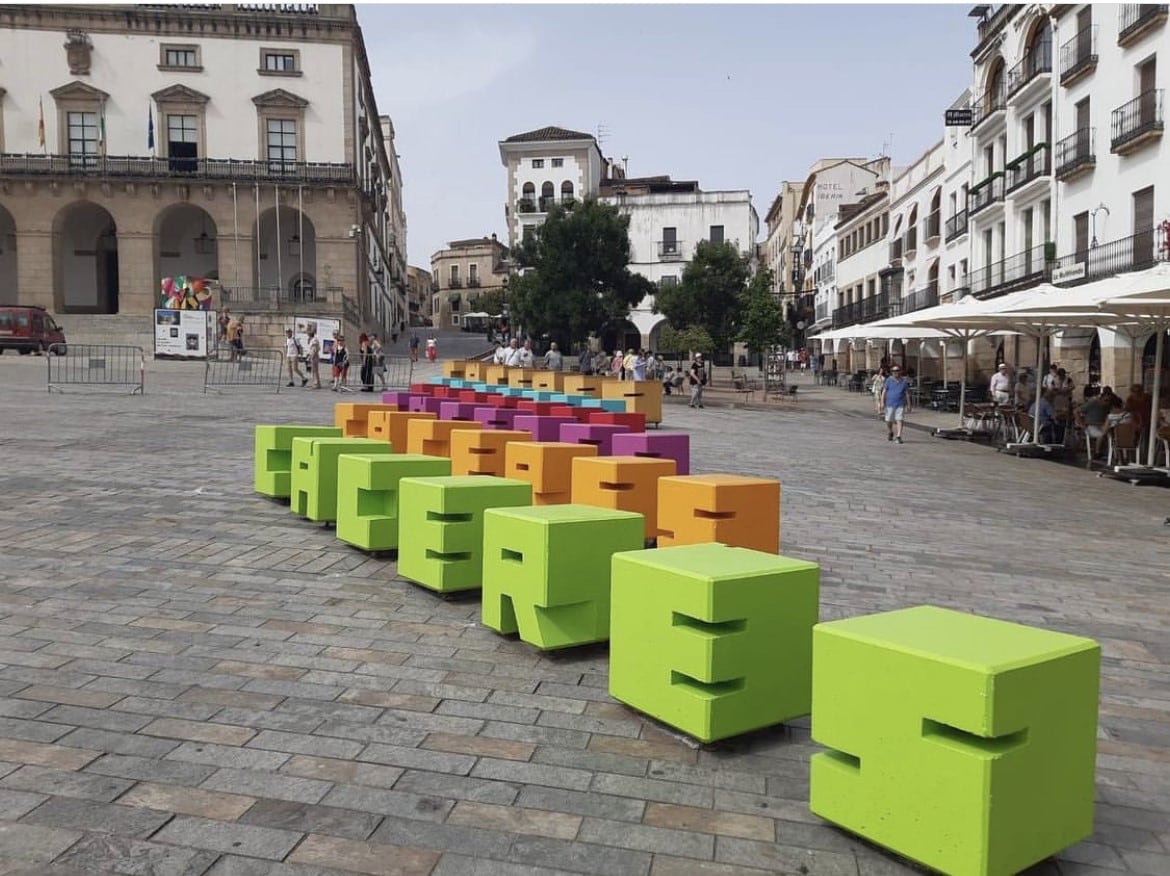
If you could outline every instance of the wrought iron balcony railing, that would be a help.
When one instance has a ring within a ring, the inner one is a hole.
[[[904,251],[905,257],[909,258],[912,254],[916,252],[918,244],[918,230],[916,226],[912,226],[908,228],[904,237]]]
[[[901,235],[892,241],[890,245],[890,253],[889,258],[891,262],[899,260],[903,257],[904,238]]]
[[[981,100],[972,105],[972,131],[985,121],[1004,109],[1006,105],[1005,93],[1002,86],[992,92],[985,93]]]
[[[935,306],[939,303],[939,295],[938,284],[935,280],[922,288],[902,298],[901,310],[903,314],[920,310]]]
[[[893,316],[900,312],[900,305],[891,306],[890,297],[887,292],[878,294],[838,308],[833,311],[833,328],[842,328],[852,325],[872,322]]]
[[[54,176],[137,179],[164,178],[208,179],[250,182],[291,182],[311,184],[354,184],[355,176],[353,165],[338,163],[296,162],[202,158],[172,158],[128,156],[72,155],[46,155],[1,153],[0,158],[0,176]]]
[[[946,221],[944,240],[948,243],[966,233],[968,226],[968,210],[962,209]]]
[[[1165,21],[1170,10],[1170,4],[1122,4],[1119,14],[1118,44],[1123,46],[1137,38],[1142,32]]]
[[[682,258],[682,241],[676,240],[671,241],[658,241],[657,246],[658,256],[660,260],[678,260]]]
[[[224,305],[262,309],[278,309],[284,306],[320,305],[337,306],[343,302],[343,288],[338,286],[317,287],[303,286],[293,289],[276,286],[246,287],[222,287],[221,294]]]
[[[1052,253],[1053,246],[1042,244],[1026,251],[1015,254],[985,267],[971,272],[968,276],[968,285],[973,295],[980,298],[990,298],[1035,285],[1045,280],[1048,275],[1048,260]]]
[[[1037,76],[1052,72],[1052,52],[1051,41],[1043,40],[1034,45],[1024,56],[1022,60],[1007,73],[1007,95],[1009,99]]]
[[[968,203],[967,210],[968,216],[972,216],[994,203],[1004,201],[1004,173],[996,172],[984,180],[968,192]]]
[[[1059,285],[1077,285],[1122,273],[1146,269],[1159,262],[1170,261],[1170,240],[1162,228],[1152,228],[1133,235],[1062,256],[1052,263],[1052,283]]]
[[[1050,175],[1051,167],[1049,146],[1047,142],[1038,144],[1026,153],[1018,157],[1006,167],[1007,178],[1006,191],[1010,192],[1035,179]]]
[[[1091,25],[1080,31],[1060,48],[1060,80],[1062,85],[1068,85],[1096,67],[1098,58],[1097,45],[1099,26]]]
[[[1113,111],[1111,122],[1111,143],[1113,152],[1130,151],[1146,140],[1160,135],[1164,127],[1163,104],[1164,89],[1154,89],[1145,92]]]
[[[1094,152],[1095,128],[1087,127],[1078,130],[1056,143],[1055,172],[1058,179],[1064,179],[1095,166],[1096,161]]]

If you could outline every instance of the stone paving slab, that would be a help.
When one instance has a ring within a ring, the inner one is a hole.
[[[42,360],[0,356],[0,453],[5,462],[0,539],[0,873],[55,876],[119,873],[158,876],[337,876],[341,874],[806,874],[877,876],[921,871],[821,821],[807,810],[808,718],[707,747],[684,739],[609,698],[604,645],[546,655],[481,628],[475,596],[443,599],[396,578],[393,557],[368,557],[250,491],[252,425],[331,421],[332,392],[201,394],[201,365],[151,362],[144,398],[81,391],[48,395]],[[1170,874],[1170,597],[1169,492],[1106,481],[1075,467],[1005,456],[978,445],[931,439],[925,427],[951,424],[955,416],[916,412],[904,446],[889,445],[866,396],[803,386],[798,401],[760,410],[711,406],[699,411],[668,403],[664,428],[690,431],[694,469],[779,477],[783,484],[783,550],[822,565],[822,618],[836,618],[927,602],[1094,637],[1104,646],[1095,836],[1031,870],[1030,875]]]

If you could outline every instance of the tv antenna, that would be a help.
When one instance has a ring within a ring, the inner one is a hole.
[[[891,155],[894,138],[894,133],[890,132],[887,140],[883,142],[881,149],[881,156],[888,157]]]
[[[602,147],[610,132],[609,128],[603,122],[599,122],[596,128],[596,137],[599,148]]]

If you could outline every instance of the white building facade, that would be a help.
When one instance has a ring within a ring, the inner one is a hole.
[[[352,5],[265,5],[227,6],[11,6],[0,31],[0,231],[16,243],[0,262],[0,296],[60,312],[147,314],[157,303],[163,277],[203,277],[222,283],[222,300],[244,310],[253,304],[344,309],[349,325],[391,332],[406,321],[405,276],[406,224],[391,122],[377,112],[362,35]]]
[[[608,174],[608,166],[594,137],[590,134],[550,126],[508,137],[499,143],[500,158],[507,170],[506,198],[504,212],[508,230],[508,246],[514,247],[544,221],[551,206],[597,195],[602,179]]]
[[[730,243],[746,259],[754,263],[756,240],[759,234],[759,218],[752,204],[750,192],[743,190],[705,192],[699,189],[697,182],[675,182],[666,177],[607,180],[601,186],[600,199],[615,206],[624,215],[629,217],[630,270],[643,276],[658,286],[678,284],[701,242]],[[666,321],[664,315],[653,313],[654,300],[649,295],[631,312],[630,320],[637,329],[644,347],[654,348],[657,344],[657,331]]]

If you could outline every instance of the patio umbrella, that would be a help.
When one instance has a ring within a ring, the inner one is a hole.
[[[1089,320],[1078,324],[1120,328],[1136,340],[1138,331],[1155,333],[1155,364],[1152,391],[1154,403],[1154,415],[1150,417],[1147,451],[1147,465],[1152,467],[1155,459],[1157,435],[1157,413],[1161,389],[1161,366],[1166,334],[1170,327],[1170,263],[1161,263],[1147,270],[1123,274],[1086,284],[1073,290],[1061,290],[1061,298],[1029,302],[1023,309],[1047,310],[1057,318],[1073,318]]]

